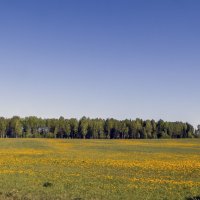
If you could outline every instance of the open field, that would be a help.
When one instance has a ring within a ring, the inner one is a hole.
[[[188,199],[200,195],[200,140],[132,140],[69,140],[47,139],[0,139],[0,199],[75,199],[150,199],[154,200],[157,199]]]

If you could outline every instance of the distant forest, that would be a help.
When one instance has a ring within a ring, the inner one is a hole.
[[[195,131],[193,126],[188,123],[178,122],[168,122],[161,120],[157,121],[153,120],[147,120],[137,119],[133,120],[125,119],[127,120],[105,119],[99,119],[101,118],[93,119],[83,117],[79,120],[74,118],[68,119],[61,117],[58,119],[43,119],[32,116],[31,117],[21,118],[15,115],[13,118],[7,119],[3,117],[0,118],[0,137],[3,138],[45,138],[69,138],[98,139],[148,139],[181,138],[195,138],[200,136],[198,129]]]

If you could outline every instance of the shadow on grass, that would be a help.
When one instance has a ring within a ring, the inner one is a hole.
[[[43,187],[52,187],[53,185],[53,184],[49,182],[45,182],[43,185]]]
[[[82,200],[82,198],[75,198],[72,200]]]
[[[187,197],[186,200],[200,200],[200,196],[195,196],[197,197]]]

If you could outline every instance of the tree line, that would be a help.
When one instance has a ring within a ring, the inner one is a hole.
[[[102,119],[98,118],[94,119],[83,117],[79,120],[74,118],[68,119],[61,117],[58,119],[44,119],[32,116],[23,118],[16,116],[13,117],[8,119],[9,118],[0,117],[0,137],[3,138],[45,138],[69,138],[106,139],[146,139],[183,138],[190,138],[199,137],[199,132],[194,130],[194,128],[191,124],[187,123],[179,122],[168,122],[161,120],[157,121],[153,120],[145,120],[139,119],[131,120],[127,119],[123,120],[117,120],[112,118],[108,119]]]

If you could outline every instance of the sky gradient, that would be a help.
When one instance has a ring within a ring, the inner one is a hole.
[[[74,117],[79,118],[83,116],[104,118],[113,117],[118,119],[131,118],[137,118],[176,121],[186,121],[196,126],[200,121],[200,31],[200,0],[170,0],[166,1],[154,0],[64,0],[0,0],[0,90],[1,94],[0,103],[0,115],[7,117],[15,115],[23,116],[54,117],[63,116],[67,118]]]

